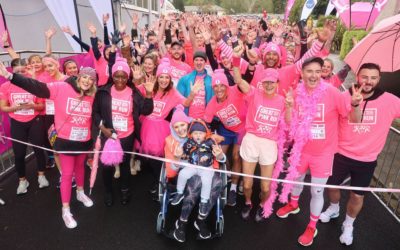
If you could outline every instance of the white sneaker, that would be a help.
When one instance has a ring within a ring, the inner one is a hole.
[[[85,207],[89,207],[93,206],[93,202],[89,197],[85,195],[83,191],[78,191],[76,192],[77,194],[77,200],[83,203]]]
[[[339,210],[335,208],[331,205],[320,215],[319,220],[323,223],[328,223],[331,219],[338,218],[339,216]]]
[[[41,189],[49,186],[49,182],[48,181],[44,175],[39,175],[38,178],[39,188]]]
[[[342,233],[339,239],[341,243],[346,245],[348,246],[352,244],[353,240],[353,229],[354,229],[352,225],[350,225],[342,224]]]
[[[114,178],[118,179],[119,177],[120,179],[120,169],[119,165],[116,165],[114,166],[115,168]]]
[[[27,193],[27,189],[29,186],[29,182],[26,180],[21,180],[23,181],[19,181],[19,183],[16,194],[18,195]]]
[[[62,217],[67,228],[72,229],[76,227],[77,227],[77,223],[74,219],[72,214],[70,212],[69,208],[65,209],[64,207],[62,210]]]
[[[132,176],[133,176],[137,175],[137,171],[134,165],[131,165],[130,168],[130,172]]]
[[[140,171],[141,171],[141,161],[139,160],[135,160],[134,168],[135,168],[137,172]]]

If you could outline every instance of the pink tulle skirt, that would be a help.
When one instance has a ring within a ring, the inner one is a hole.
[[[146,117],[142,120],[141,135],[141,139],[142,143],[140,147],[140,152],[145,154],[149,154],[155,156],[164,156],[164,151],[165,139],[170,133],[170,123],[164,119],[156,120],[150,119]]]

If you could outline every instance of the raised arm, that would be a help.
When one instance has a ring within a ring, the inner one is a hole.
[[[56,31],[57,30],[53,27],[49,28],[46,32],[45,30],[45,37],[46,49],[46,53],[47,55],[51,55],[52,54],[52,50],[51,41],[52,37],[55,35]]]
[[[66,27],[61,27],[63,32],[68,34],[71,35],[71,36],[85,51],[89,51],[90,50],[90,46],[82,41],[82,40],[73,33],[69,26],[64,26]]]
[[[103,21],[104,37],[104,44],[106,45],[110,45],[110,42],[108,34],[108,30],[107,23],[110,17],[109,13],[105,13],[107,14],[103,14]]]
[[[18,54],[15,51],[10,45],[8,39],[8,32],[6,31],[4,31],[2,35],[3,48],[5,49],[12,59],[20,58]]]
[[[102,56],[98,48],[98,39],[96,33],[96,28],[93,24],[89,23],[88,26],[87,26],[91,34],[91,37],[90,37],[93,53],[95,57],[96,60],[99,60],[101,57]]]

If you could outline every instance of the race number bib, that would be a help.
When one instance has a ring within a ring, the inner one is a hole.
[[[89,132],[88,128],[72,127],[71,130],[70,134],[69,139],[73,141],[85,141],[87,137]]]
[[[21,115],[34,115],[34,109],[24,109],[16,111],[15,110],[14,114]]]
[[[113,116],[112,120],[114,129],[118,131],[125,132],[129,131],[128,130],[128,119],[124,117]]]
[[[53,115],[55,114],[54,109],[55,111],[54,105],[54,101],[46,99],[45,104],[46,108],[45,113],[46,111],[46,115]]]
[[[311,127],[312,139],[317,140],[319,140],[326,139],[326,135],[325,124],[312,124]]]

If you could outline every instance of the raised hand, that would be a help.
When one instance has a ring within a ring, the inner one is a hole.
[[[238,46],[236,46],[233,50],[233,55],[236,57],[240,58],[242,55],[244,51],[244,48],[243,43],[240,39],[238,42],[239,43]]]
[[[125,33],[126,29],[126,27],[127,27],[125,23],[123,23],[119,25],[119,29],[118,29],[121,34]]]
[[[137,25],[139,21],[139,17],[137,13],[133,13],[132,18],[132,23],[134,27],[137,27]]]
[[[146,76],[144,84],[145,90],[146,88],[146,93],[147,95],[151,95],[153,92],[155,83],[157,79],[156,76],[150,75],[151,76]]]
[[[220,145],[214,145],[216,144],[212,145],[212,152],[214,156],[218,159],[220,159],[222,157],[223,151]]]
[[[88,29],[91,33],[94,38],[96,35],[97,30],[96,27],[92,24],[94,23],[88,23],[87,26]]]
[[[141,67],[138,65],[134,65],[132,69],[131,67],[131,69],[133,73],[133,78],[134,80],[138,80],[142,78],[143,77],[143,73]]]
[[[294,105],[294,101],[293,90],[291,86],[288,91],[284,90],[283,91],[285,95],[285,104],[286,108],[293,108]]]
[[[61,28],[63,32],[68,34],[72,36],[73,35],[74,35],[72,31],[69,26],[65,26],[61,27]]]
[[[113,34],[111,31],[111,42],[113,45],[117,45],[121,40],[120,36],[120,32],[119,30],[115,30]]]
[[[174,155],[178,158],[181,158],[183,154],[183,148],[181,146],[177,146],[175,149]]]
[[[191,87],[191,92],[196,95],[200,92],[199,91],[204,89],[203,79],[202,81],[202,79],[198,79]]]
[[[130,46],[131,40],[132,40],[130,36],[131,35],[124,34],[122,39],[123,41],[123,45],[126,47]]]
[[[56,31],[55,27],[50,27],[46,32],[45,30],[45,35],[46,39],[51,39],[54,35],[56,32]]]
[[[209,31],[207,30],[205,26],[200,26],[199,29],[204,39],[207,44],[210,43],[211,35]]]
[[[106,25],[109,20],[110,16],[110,15],[111,14],[107,13],[102,15],[103,25]]]
[[[363,99],[362,91],[364,84],[361,84],[357,90],[354,83],[352,83],[352,91],[351,104],[353,107],[357,107],[358,106],[362,103]]]

